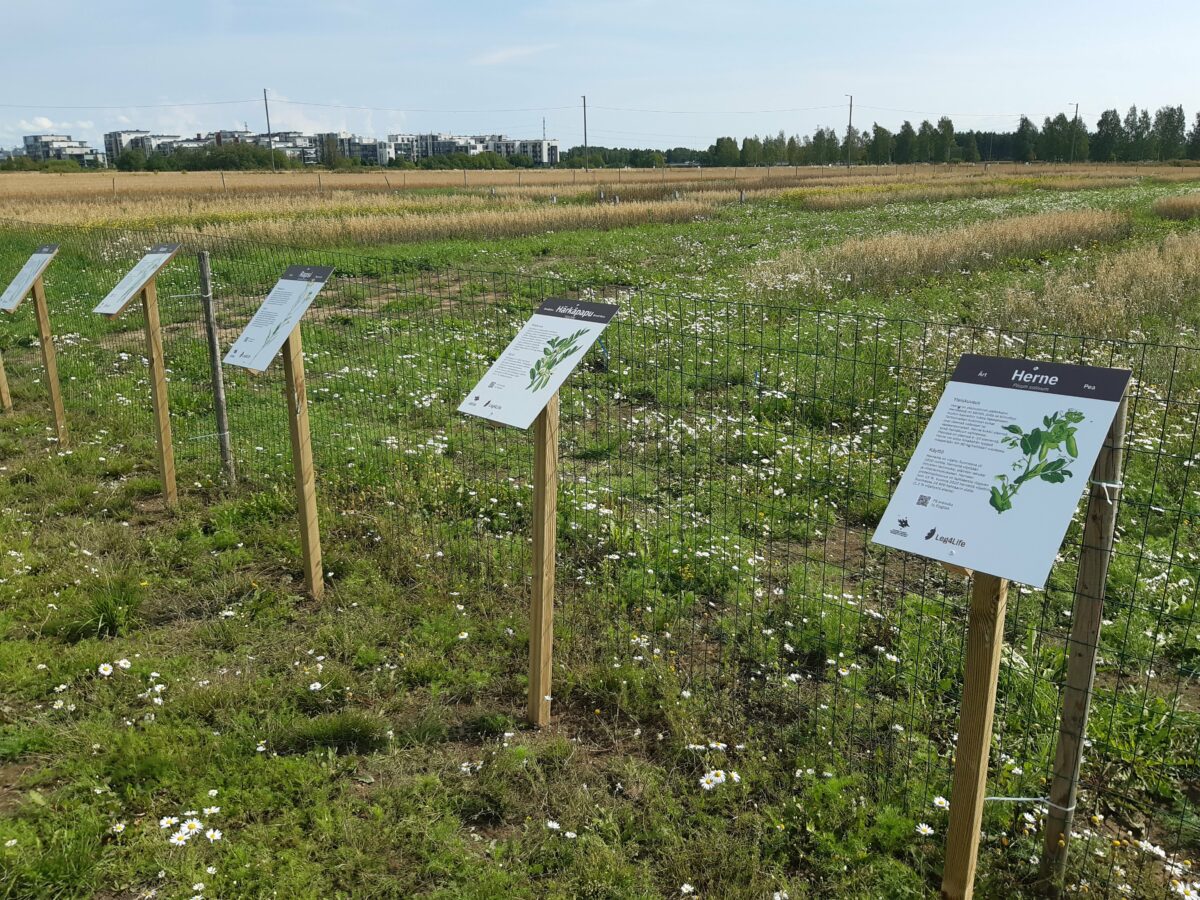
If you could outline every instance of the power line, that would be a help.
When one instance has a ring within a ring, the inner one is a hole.
[[[555,111],[578,108],[573,106],[549,106],[514,108],[472,109],[399,108],[325,103],[276,98],[276,104],[281,103],[299,106],[365,111],[386,112],[417,113],[463,113],[476,114]]]
[[[177,103],[102,105],[86,105],[0,104],[0,108],[13,109],[46,110],[111,110],[196,107],[227,105],[238,105],[258,102],[258,98],[248,100],[204,101]]]
[[[609,111],[656,114],[689,115],[758,115],[803,112],[830,109],[839,109],[845,104],[834,104],[817,106],[751,110],[717,110],[713,109],[697,110],[683,110],[649,109],[601,106],[593,104],[593,108]]]
[[[1029,113],[981,113],[947,112],[874,106],[860,103],[860,108],[878,111],[884,111],[917,115],[954,117],[967,118],[973,117],[982,118],[1019,118],[1023,116],[1034,118]]]

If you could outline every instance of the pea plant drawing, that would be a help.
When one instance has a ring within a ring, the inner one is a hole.
[[[530,382],[526,389],[531,392],[536,392],[548,386],[556,367],[576,352],[579,348],[578,340],[587,333],[587,329],[581,329],[568,336],[551,338],[544,349],[543,353],[530,370]]]
[[[1023,485],[1036,479],[1052,484],[1060,484],[1074,475],[1067,466],[1077,459],[1079,452],[1076,438],[1077,426],[1085,417],[1083,413],[1073,409],[1043,417],[1042,425],[1027,432],[1014,423],[1004,427],[1009,434],[1001,438],[1004,445],[1020,451],[1024,458],[1013,461],[1011,468],[1015,475],[1002,474],[995,477],[1000,485],[991,487],[989,504],[1000,514],[1012,508],[1014,498]]]

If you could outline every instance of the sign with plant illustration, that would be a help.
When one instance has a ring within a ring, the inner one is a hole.
[[[541,304],[459,407],[461,412],[523,429],[528,428],[607,326],[617,311],[616,305],[553,298]]]
[[[43,273],[58,252],[58,245],[42,245],[36,249],[14,279],[0,296],[0,311],[14,312],[32,289],[36,281]]]
[[[1131,375],[1127,370],[968,354],[961,357],[873,536],[873,542],[1037,587],[1043,587]]]
[[[181,244],[159,244],[152,246],[134,266],[95,308],[92,312],[113,317],[122,312],[125,308],[178,252]]]
[[[232,346],[224,361],[256,372],[265,372],[293,330],[332,274],[334,268],[323,266],[290,266],[283,274]]]

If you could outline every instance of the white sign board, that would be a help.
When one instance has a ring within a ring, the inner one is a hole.
[[[966,354],[960,360],[926,428],[872,539],[876,543],[1036,587],[1044,585],[1130,378],[1130,371]]]
[[[37,248],[15,278],[0,296],[0,310],[11,313],[15,311],[31,290],[35,282],[43,273],[58,252],[59,245],[45,245]]]
[[[225,358],[226,363],[258,372],[265,372],[282,346],[333,272],[332,267],[308,266],[290,266],[283,274],[233,345]]]
[[[459,407],[460,412],[527,430],[617,312],[616,305],[562,299],[544,301]]]
[[[152,246],[149,250],[92,312],[110,316],[118,315],[161,270],[180,249],[180,244],[161,244]]]

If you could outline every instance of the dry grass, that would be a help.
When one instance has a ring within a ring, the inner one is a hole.
[[[795,284],[818,288],[838,284],[861,286],[904,282],[951,272],[992,267],[1010,259],[1034,257],[1100,241],[1111,241],[1124,235],[1128,229],[1127,217],[1107,211],[1088,210],[1056,212],[988,221],[952,229],[923,233],[894,232],[876,237],[853,239],[818,252],[793,250],[764,267],[771,280],[780,285]]]
[[[1167,219],[1185,220],[1200,217],[1200,192],[1179,195],[1161,198],[1154,203],[1153,210],[1156,215]]]
[[[229,222],[201,227],[204,233],[273,242],[319,246],[404,242],[448,238],[497,238],[521,236],[551,231],[618,228],[647,223],[675,223],[693,220],[712,210],[714,203],[693,200],[584,205],[528,205],[520,208],[455,210],[407,214],[357,214],[307,219],[299,229],[295,218],[263,218],[240,222]]]
[[[1101,259],[1093,264],[1054,274],[1047,278],[1041,291],[1011,288],[1006,294],[1005,306],[1008,317],[1035,326],[1107,337],[1125,337],[1146,327],[1153,318],[1178,338],[1177,327],[1181,322],[1196,326],[1200,315],[1200,232],[1169,236],[1159,244],[1127,250]]]
[[[717,206],[745,199],[788,198],[812,210],[840,210],[904,201],[1000,196],[1033,189],[1066,190],[1127,184],[1140,177],[1128,166],[945,166],[862,167],[849,171],[835,167],[722,169],[468,171],[448,171],[361,170],[353,172],[224,173],[164,173],[0,174],[0,218],[54,225],[176,226],[234,235],[309,244],[417,240],[424,238],[514,236],[541,231],[686,221]],[[1176,176],[1179,171],[1158,169],[1156,177]]]
[[[335,173],[307,170],[276,173],[254,172],[127,173],[111,171],[64,174],[30,173],[0,173],[0,209],[16,199],[39,200],[211,194],[309,194],[319,191],[398,191],[424,189],[490,188],[519,187],[564,189],[606,186],[619,192],[622,185],[657,184],[690,191],[715,182],[748,189],[772,187],[854,184],[873,179],[925,182],[962,179],[1062,177],[1067,175],[1086,178],[1146,176],[1163,181],[1195,180],[1200,173],[1169,167],[1077,165],[1073,166],[994,164],[990,166],[864,166],[848,171],[834,167],[682,168],[668,169],[582,170],[556,169],[473,171],[446,171],[369,169]]]

